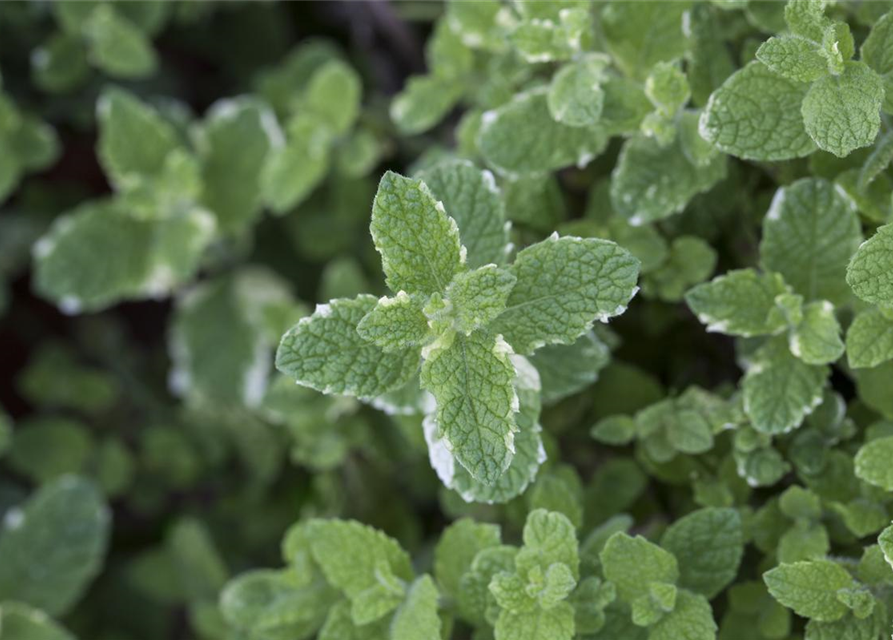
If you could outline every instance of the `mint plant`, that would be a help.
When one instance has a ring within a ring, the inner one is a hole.
[[[0,640],[884,640],[893,630],[893,16],[890,0],[481,1],[320,3],[97,2],[0,3]]]

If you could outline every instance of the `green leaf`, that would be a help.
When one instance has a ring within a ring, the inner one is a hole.
[[[356,71],[346,63],[336,59],[323,64],[311,77],[300,105],[314,114],[318,122],[325,124],[334,135],[343,135],[353,126],[359,114],[362,97],[362,88],[361,81]]]
[[[743,159],[769,161],[783,160],[805,156],[815,150],[815,144],[806,132],[799,110],[810,85],[786,79],[775,74],[760,62],[754,61],[733,74],[711,95],[700,120],[700,134],[722,151]]]
[[[443,531],[435,548],[434,557],[434,574],[441,589],[447,596],[455,598],[459,591],[461,578],[470,568],[477,553],[483,549],[498,546],[501,541],[500,528],[496,525],[476,522],[469,518],[463,518],[454,522]]]
[[[261,172],[269,150],[282,145],[282,136],[272,112],[264,103],[252,98],[237,98],[217,101],[210,109],[196,135],[196,146],[202,165],[203,192],[201,201],[216,216],[221,232],[232,234],[236,233],[255,220],[261,214]]]
[[[0,537],[0,600],[16,600],[39,608],[51,615],[62,615],[70,610],[100,570],[108,541],[111,517],[108,508],[92,484],[75,476],[66,476],[42,487],[21,508],[16,507],[6,512]]]
[[[57,479],[67,474],[77,474],[85,471],[94,449],[94,441],[89,431],[80,423],[66,418],[47,416],[29,420],[18,426],[13,435],[12,443],[8,453],[8,464],[15,471],[39,484],[44,484]]]
[[[74,90],[86,80],[90,72],[85,45],[80,38],[61,32],[53,35],[41,46],[35,49],[31,59],[32,72],[35,84],[44,91],[52,93],[64,93]]]
[[[775,298],[788,290],[781,276],[773,273],[761,274],[752,269],[731,270],[707,283],[696,286],[686,294],[685,299],[689,307],[707,327],[707,332],[717,332],[745,337],[776,334],[784,329],[785,323],[780,314],[775,312]]]
[[[893,359],[893,320],[876,307],[861,311],[854,319],[847,330],[846,339],[846,349],[849,366],[853,368],[871,368]]]
[[[717,626],[714,620],[712,610],[707,599],[702,595],[680,590],[677,597],[675,609],[664,616],[651,628],[648,636],[649,640],[712,640],[716,638]]]
[[[818,559],[781,565],[765,573],[763,577],[771,595],[781,604],[791,609],[800,616],[823,622],[832,622],[841,618],[847,613],[848,608],[836,598],[838,590],[853,586],[853,579],[843,567],[829,560]]]
[[[824,16],[825,0],[793,0],[784,6],[784,19],[791,31],[800,36],[816,41],[821,41],[823,37],[823,32],[830,21]]]
[[[513,385],[516,370],[509,357],[511,350],[505,342],[489,333],[478,331],[468,336],[449,334],[431,346],[422,367],[421,376],[422,387],[434,394],[437,404],[435,418],[439,433],[446,441],[448,447],[456,458],[477,480],[486,484],[494,484],[510,464],[514,450],[513,439],[517,428],[514,415],[518,408],[518,401]]]
[[[492,174],[488,171],[479,169],[469,162],[462,160],[453,160],[439,163],[433,167],[422,172],[418,176],[428,187],[434,197],[442,202],[445,209],[458,225],[461,243],[467,249],[466,262],[471,269],[490,264],[500,265],[506,262],[510,245],[503,201]]]
[[[884,108],[887,113],[893,113],[893,52],[893,12],[889,11],[873,24],[871,31],[861,47],[861,58],[869,67],[882,76],[886,94]]]
[[[494,634],[495,640],[571,640],[574,636],[574,610],[572,606],[564,601],[551,608],[545,609],[537,607],[530,611],[516,613],[505,609],[500,613],[495,625]]]
[[[602,85],[606,78],[605,69],[611,60],[602,54],[589,54],[579,60],[568,63],[553,76],[547,98],[547,103],[552,117],[558,122],[569,126],[584,127],[597,124],[601,116],[604,100],[604,92]]]
[[[661,540],[661,546],[674,555],[679,563],[679,586],[690,590],[712,599],[735,579],[744,549],[744,538],[740,515],[733,509],[705,508],[694,512],[674,522],[664,534]]]
[[[441,637],[441,621],[438,615],[438,590],[430,576],[424,575],[414,582],[410,587],[405,601],[396,612],[391,627],[391,640],[428,640]]]
[[[877,616],[871,616],[861,619],[850,614],[834,622],[821,622],[811,619],[806,626],[805,640],[874,640],[881,635],[886,625],[885,621],[879,620]]]
[[[763,433],[774,434],[786,433],[800,426],[805,416],[813,410],[822,400],[822,391],[828,375],[828,367],[808,365],[793,355],[783,341],[775,339],[766,343],[753,357],[753,362],[744,377],[742,385],[744,393],[744,408],[755,429]]]
[[[659,62],[651,70],[645,82],[645,93],[660,113],[672,116],[687,103],[690,96],[690,89],[685,74],[676,64],[668,62]]]
[[[537,570],[545,574],[554,563],[564,564],[569,570],[574,581],[579,578],[579,565],[578,544],[574,525],[564,514],[543,509],[536,509],[528,514],[523,533],[523,547],[516,557],[515,562],[518,572],[529,580],[532,572]]]
[[[318,640],[390,640],[389,618],[385,618],[379,621],[360,626],[354,623],[351,614],[351,608],[348,602],[342,601],[330,608],[325,619],[324,623],[317,636]]]
[[[468,335],[474,331],[490,323],[503,313],[510,294],[516,282],[515,275],[494,265],[488,265],[474,270],[457,274],[446,290],[445,301],[452,306],[456,330]]]
[[[655,138],[636,136],[626,141],[612,173],[611,186],[611,198],[615,210],[636,226],[666,218],[683,210],[692,197],[711,188],[726,175],[726,161],[724,156],[718,155],[702,167],[689,162],[683,153],[679,138],[672,144],[662,146]]]
[[[272,148],[265,159],[260,176],[260,186],[264,201],[277,214],[285,214],[303,202],[321,182],[329,170],[330,160],[331,132],[314,116],[301,112],[289,124],[289,135],[286,143]]]
[[[856,149],[873,144],[880,127],[880,108],[885,95],[884,86],[880,76],[863,62],[847,62],[841,75],[829,75],[813,83],[802,102],[802,112],[805,129],[820,149],[830,152],[839,157],[844,157]]]
[[[792,288],[808,300],[825,299],[838,303],[846,301],[849,294],[844,281],[846,265],[862,240],[861,227],[858,216],[851,200],[843,195],[831,182],[817,178],[805,178],[777,191],[763,223],[763,234],[760,246],[760,260],[764,269],[780,273]]]
[[[102,93],[97,103],[97,116],[99,129],[98,154],[106,173],[118,189],[126,188],[141,176],[151,176],[159,174],[168,155],[180,146],[175,129],[155,109],[125,90],[116,87],[107,89]],[[133,143],[136,138],[141,142],[137,145]]]
[[[517,95],[509,102],[495,110],[484,113],[478,140],[479,149],[486,162],[500,173],[510,178],[528,174],[542,174],[574,164],[583,167],[604,149],[608,138],[603,129],[597,126],[584,128],[567,126],[556,121],[549,111],[546,87],[540,87]]]
[[[89,46],[89,57],[92,63],[114,78],[131,79],[143,78],[154,73],[158,65],[157,55],[145,35],[134,24],[124,17],[111,5],[103,5],[95,9],[83,27]]]
[[[893,453],[893,436],[887,436],[867,442],[860,448],[855,457],[855,472],[856,476],[872,485],[880,487],[888,491],[893,491],[893,467],[889,464]]]
[[[400,352],[412,347],[420,346],[429,334],[428,320],[422,312],[418,302],[402,291],[392,298],[381,298],[375,306],[357,325],[357,331],[361,338],[378,346],[386,353]]]
[[[76,640],[75,636],[50,618],[42,611],[19,602],[8,601],[0,604],[0,640]]]
[[[845,348],[840,336],[841,329],[834,313],[834,306],[826,301],[809,303],[803,309],[803,318],[799,325],[791,331],[789,342],[789,346],[792,353],[806,363],[813,365],[821,365],[833,363],[843,355]]]
[[[815,42],[803,37],[794,35],[784,35],[771,38],[762,44],[756,53],[756,58],[773,72],[789,80],[801,82],[813,82],[828,74],[828,62],[823,54],[820,46]]]
[[[436,125],[456,106],[464,91],[463,85],[457,79],[432,75],[410,77],[402,91],[395,96],[390,106],[390,117],[403,134],[408,135],[423,133]]]
[[[542,399],[545,404],[552,404],[561,399],[579,392],[597,380],[600,370],[606,366],[610,359],[610,349],[592,332],[584,334],[571,345],[552,345],[541,348],[530,358],[531,363],[536,367],[540,375],[542,390]]]
[[[455,221],[447,215],[442,204],[438,202],[424,182],[400,176],[388,171],[381,179],[373,205],[370,230],[377,250],[381,255],[388,286],[395,292],[404,291],[410,294],[443,292],[464,263],[464,253],[460,245],[459,232]]]
[[[677,561],[673,554],[650,542],[641,536],[632,537],[622,532],[617,532],[609,538],[600,554],[600,558],[605,578],[613,583],[617,590],[618,598],[630,604],[637,598],[648,593],[648,585],[655,582],[675,584],[680,576]]]
[[[858,297],[867,302],[888,307],[893,305],[893,223],[878,228],[876,233],[859,247],[853,256],[847,268],[846,281]]]
[[[283,336],[276,355],[276,368],[294,378],[301,384],[322,392],[371,397],[399,388],[416,372],[419,362],[417,350],[410,349],[387,354],[379,347],[363,339],[355,329],[361,320],[376,307],[377,301],[374,296],[362,295],[354,299],[337,299],[326,305],[319,305],[312,315],[302,319]]]
[[[91,201],[58,218],[34,248],[36,271],[35,289],[43,296],[52,300],[68,313],[101,310],[121,300],[163,297],[174,288],[191,278],[198,269],[200,259],[213,237],[215,229],[214,219],[205,210],[193,209],[166,220],[137,220],[129,217],[115,201]]]
[[[508,300],[506,310],[492,325],[493,330],[501,333],[518,353],[528,354],[542,346],[552,344],[570,344],[587,331],[596,319],[604,322],[624,311],[637,290],[635,285],[639,268],[639,261],[613,242],[594,238],[560,237],[555,234],[546,240],[526,248],[520,252],[510,270],[518,280]]]
[[[686,51],[686,36],[683,29],[683,16],[690,8],[690,2],[667,3],[648,1],[633,5],[625,2],[612,2],[605,4],[601,12],[601,25],[608,49],[626,75],[643,80],[656,62],[679,59]]]

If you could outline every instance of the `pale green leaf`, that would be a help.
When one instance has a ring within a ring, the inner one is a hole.
[[[406,135],[418,134],[432,128],[444,118],[457,104],[464,90],[462,83],[453,78],[446,78],[434,75],[414,76],[410,78],[401,92],[395,96],[390,106],[390,116],[400,131]]]
[[[326,305],[319,305],[313,315],[302,319],[283,336],[276,357],[276,367],[302,384],[322,392],[371,397],[399,388],[416,372],[419,363],[418,350],[411,349],[387,354],[379,347],[363,339],[356,330],[357,325],[378,303],[374,296],[362,295],[354,299],[337,299]]]
[[[288,139],[285,144],[271,149],[264,162],[260,177],[260,186],[264,201],[276,214],[284,214],[303,202],[323,179],[328,171],[330,164],[330,154],[331,134],[314,115],[300,114],[290,122]]]
[[[878,228],[876,233],[859,247],[853,256],[847,268],[846,281],[858,297],[867,302],[888,307],[893,306],[893,223]]]
[[[159,174],[168,155],[180,146],[174,127],[161,116],[156,109],[142,102],[132,94],[120,88],[109,88],[103,92],[97,103],[97,113],[99,136],[97,153],[110,180],[118,189],[126,187],[141,176],[151,176]],[[134,144],[134,140],[139,140],[140,144]]]
[[[495,319],[505,310],[507,301],[516,281],[515,275],[492,264],[474,270],[457,274],[446,290],[445,301],[451,306],[456,330],[460,331],[468,335],[473,331],[487,325]]]
[[[402,291],[392,298],[381,298],[375,306],[357,325],[357,331],[361,338],[374,344],[387,353],[399,352],[411,347],[420,346],[429,333],[428,321],[421,309],[418,302]]]
[[[882,76],[885,90],[884,110],[888,113],[893,113],[893,52],[893,11],[889,11],[873,24],[871,31],[861,47],[861,60]]]
[[[803,309],[803,319],[790,333],[789,346],[792,353],[806,363],[813,365],[821,365],[833,363],[843,355],[845,349],[844,344],[840,336],[841,329],[835,315],[833,305],[826,301],[809,303]]]
[[[686,76],[677,64],[669,62],[659,62],[651,70],[645,82],[645,93],[657,109],[663,114],[673,116],[687,103],[690,96],[690,90]]]
[[[439,539],[434,551],[434,573],[438,584],[447,596],[455,598],[459,591],[460,581],[464,573],[470,569],[472,562],[479,551],[485,548],[498,546],[501,541],[500,528],[496,525],[476,522],[469,518],[463,518],[445,528]]]
[[[396,612],[391,627],[391,640],[429,640],[439,638],[441,634],[441,621],[438,615],[438,590],[430,576],[424,574],[410,586],[405,601]]]
[[[407,178],[388,171],[381,179],[373,205],[370,229],[376,248],[381,255],[383,269],[389,286],[393,292],[405,291],[409,294],[443,292],[454,276],[463,266],[464,258],[456,222],[447,215],[442,204],[436,200],[424,182]]]
[[[0,604],[0,640],[76,640],[75,636],[70,633],[41,610],[16,601],[8,601]]]
[[[681,589],[677,596],[675,608],[664,616],[651,628],[648,636],[649,640],[715,640],[717,628],[709,602],[703,595],[691,593]]]
[[[685,299],[689,307],[703,324],[707,324],[707,330],[746,337],[779,333],[785,326],[784,320],[779,313],[774,313],[776,296],[783,294],[788,290],[781,276],[773,273],[761,274],[752,269],[733,270],[706,283],[696,286],[686,294]]]
[[[514,415],[518,408],[518,399],[513,386],[516,370],[509,357],[511,350],[505,342],[489,333],[480,331],[468,335],[454,334],[433,345],[424,362],[421,373],[422,386],[433,394],[437,403],[435,418],[439,433],[445,440],[450,451],[474,478],[486,484],[494,484],[510,464],[514,449],[513,440],[517,427]]]
[[[662,219],[682,211],[694,195],[708,190],[726,176],[726,158],[720,155],[713,157],[706,165],[700,166],[690,163],[682,151],[680,139],[664,147],[651,137],[635,136],[625,143],[612,175],[611,184],[611,198],[615,210],[636,226]]]
[[[755,429],[763,433],[774,434],[786,433],[800,426],[805,416],[818,406],[822,399],[822,391],[828,375],[828,367],[808,365],[792,354],[783,340],[772,339],[753,355],[753,362],[744,377],[742,384],[744,395],[744,408]]]
[[[552,345],[541,348],[530,359],[540,374],[543,403],[550,404],[582,390],[597,380],[600,371],[608,364],[610,357],[610,349],[592,332],[587,332],[570,345]]]
[[[845,282],[846,265],[862,240],[861,226],[852,201],[830,182],[817,178],[805,178],[778,190],[763,222],[763,234],[760,246],[760,259],[764,269],[780,273],[788,285],[808,300],[825,299],[835,303],[845,302],[849,294]]]
[[[313,113],[319,123],[323,123],[336,135],[343,135],[352,127],[358,116],[362,97],[362,87],[360,78],[354,69],[340,60],[334,59],[321,66],[311,77],[304,94],[301,106]]]
[[[853,586],[853,579],[843,567],[829,560],[818,559],[781,565],[765,573],[763,577],[771,595],[781,604],[791,609],[800,616],[823,622],[832,622],[844,616],[849,609],[837,599],[837,591]]]
[[[888,436],[868,441],[860,448],[855,457],[855,475],[870,484],[877,486],[887,491],[893,491],[893,466],[890,462],[893,457],[893,436]]]
[[[743,555],[744,541],[741,518],[735,509],[706,508],[694,512],[674,522],[664,534],[661,540],[661,546],[674,555],[679,563],[679,586],[690,590],[712,599],[735,579]]]
[[[633,4],[626,2],[612,2],[605,4],[601,12],[601,25],[608,49],[625,74],[642,80],[657,62],[679,59],[686,50],[686,37],[683,26],[685,13],[690,9],[690,2],[667,3],[658,1],[646,1]]]
[[[124,79],[144,78],[154,73],[158,65],[158,58],[149,40],[133,23],[123,16],[111,5],[104,5],[96,8],[90,16],[83,29],[89,44],[89,57],[92,63],[111,76]]]
[[[810,85],[789,80],[776,75],[760,62],[754,61],[732,75],[711,95],[700,120],[701,135],[723,152],[745,159],[769,161],[782,160],[805,156],[815,150],[816,146],[806,132],[799,109]]]
[[[606,80],[605,69],[610,60],[602,54],[590,54],[578,60],[569,63],[553,75],[547,99],[549,110],[555,120],[568,126],[583,127],[597,124],[601,116],[604,100],[604,91],[601,85]]]
[[[74,476],[67,476],[42,487],[21,507],[16,507],[6,512],[0,531],[0,600],[17,600],[37,607],[52,615],[63,615],[73,606],[100,571],[108,542],[111,516],[108,508],[93,484]]]
[[[426,184],[435,198],[442,202],[446,211],[458,224],[461,243],[467,250],[466,260],[469,267],[474,268],[489,264],[503,264],[507,259],[509,247],[508,227],[502,197],[493,177],[489,171],[479,169],[468,161],[454,160],[442,162],[420,173],[418,177]]]
[[[554,563],[561,563],[569,569],[574,580],[579,577],[579,564],[578,545],[575,527],[564,514],[543,509],[536,509],[528,514],[523,533],[523,547],[516,557],[516,565],[520,574],[530,580],[531,572],[537,570],[545,574]]]
[[[622,532],[618,532],[610,537],[600,555],[601,562],[605,578],[613,583],[617,590],[618,598],[629,604],[637,598],[648,593],[648,585],[654,582],[676,583],[680,575],[676,558],[669,552],[640,536],[632,537]]]
[[[844,157],[856,149],[872,144],[876,137],[880,126],[880,109],[885,93],[881,77],[863,62],[848,62],[841,75],[827,75],[813,84],[803,99],[802,112],[805,129],[818,147],[839,157]]]
[[[821,78],[829,73],[827,60],[823,54],[820,46],[815,42],[803,37],[794,35],[784,35],[771,38],[761,45],[756,54],[757,59],[773,72],[789,80],[803,82],[812,82]]]
[[[821,42],[824,30],[830,21],[824,16],[825,0],[792,0],[784,6],[784,20],[793,33],[812,40]]]
[[[253,98],[237,98],[218,101],[210,109],[196,135],[197,151],[202,163],[203,192],[201,201],[216,216],[220,229],[225,233],[236,233],[255,220],[261,212],[261,174],[268,152],[282,144],[282,136],[272,111],[263,103]]]
[[[858,313],[848,328],[846,336],[846,350],[849,364],[851,368],[871,368],[893,359],[893,320],[876,308],[871,308]]]
[[[571,344],[591,327],[595,320],[605,321],[624,312],[636,291],[639,262],[628,252],[612,242],[593,238],[560,237],[556,234],[544,241],[526,248],[520,252],[511,268],[517,282],[508,300],[506,310],[492,325],[493,330],[501,333],[518,353],[528,354],[542,346],[552,344]]]
[[[80,38],[63,32],[59,32],[50,37],[45,43],[34,50],[31,59],[31,65],[34,82],[40,89],[52,93],[64,93],[75,89],[86,80],[90,72],[85,45]]]
[[[608,138],[603,129],[597,126],[589,127],[572,127],[557,122],[550,113],[547,100],[548,88],[540,87],[515,96],[513,100],[493,111],[485,112],[478,136],[478,145],[483,158],[499,172],[510,177],[527,174],[541,174],[572,165],[584,166],[604,149]]]

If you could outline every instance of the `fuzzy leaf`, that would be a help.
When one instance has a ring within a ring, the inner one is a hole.
[[[621,531],[611,536],[600,554],[600,558],[605,578],[613,583],[617,590],[618,598],[629,604],[637,598],[648,593],[648,587],[651,583],[660,582],[675,584],[680,576],[677,561],[673,554],[640,536],[632,537]]]
[[[707,330],[745,337],[774,334],[782,330],[786,324],[780,314],[774,313],[776,296],[784,294],[787,288],[781,276],[772,273],[761,274],[752,269],[733,270],[706,283],[696,286],[686,294],[685,299],[689,307],[706,326]]]
[[[381,298],[375,306],[357,325],[357,331],[361,338],[378,346],[386,353],[400,352],[412,347],[420,346],[429,333],[428,322],[417,301],[402,291],[392,298]]]
[[[847,268],[846,281],[858,297],[867,302],[887,307],[893,306],[893,223],[878,228],[876,233],[859,247],[853,256]]]
[[[854,319],[847,331],[846,340],[846,350],[849,364],[851,368],[871,368],[893,359],[893,320],[878,309],[872,308],[860,312]]]
[[[853,583],[853,579],[845,569],[832,561],[820,559],[789,564],[783,564],[765,573],[763,577],[771,595],[779,602],[801,616],[822,622],[832,622],[841,618],[847,613],[848,608],[836,598],[838,590],[850,587]]]

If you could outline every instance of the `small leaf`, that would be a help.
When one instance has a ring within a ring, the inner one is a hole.
[[[893,320],[876,308],[870,308],[860,312],[854,319],[847,331],[846,340],[846,350],[849,364],[851,368],[871,368],[893,359]]]
[[[648,636],[649,640],[713,640],[716,636],[717,626],[714,620],[712,610],[708,601],[703,595],[691,593],[684,590],[680,590],[677,597],[676,605],[672,612],[668,613],[651,628]]]
[[[420,346],[430,332],[428,322],[417,301],[402,291],[392,298],[381,298],[373,309],[357,324],[357,331],[363,339],[373,343],[387,353],[399,352],[412,347]]]
[[[676,583],[679,577],[679,570],[676,558],[669,552],[640,536],[632,537],[622,532],[617,532],[609,538],[600,555],[601,562],[605,578],[613,583],[617,590],[618,598],[629,604],[637,598],[648,593],[648,585],[655,582]]]
[[[783,35],[771,38],[760,46],[756,54],[757,59],[764,64],[773,72],[789,80],[803,82],[812,82],[828,74],[828,63],[818,44],[806,38],[794,35],[788,36]]]
[[[832,622],[844,616],[849,609],[837,599],[837,591],[853,586],[853,579],[843,567],[829,560],[820,559],[781,565],[763,574],[763,578],[772,596],[779,602],[801,616],[822,622]]]
[[[604,91],[602,85],[605,80],[605,69],[609,62],[608,58],[601,54],[589,54],[581,59],[569,63],[556,72],[551,82],[547,100],[549,110],[555,120],[568,126],[583,127],[597,124],[601,116],[604,100]]]
[[[891,456],[893,456],[893,436],[888,436],[869,441],[860,448],[855,457],[855,473],[857,477],[873,485],[889,491],[893,491],[893,468],[890,464]]]
[[[428,640],[441,637],[441,620],[438,614],[438,604],[439,594],[437,588],[429,575],[423,575],[410,586],[405,601],[396,612],[391,627],[391,640]]]
[[[833,363],[843,355],[845,348],[840,336],[841,329],[834,313],[834,307],[827,301],[809,303],[803,309],[803,318],[797,327],[793,329],[790,336],[789,345],[791,352],[806,363],[813,365],[821,365]]]
[[[456,276],[447,288],[445,299],[453,308],[456,329],[468,335],[475,330],[489,324],[505,310],[507,301],[516,281],[515,275],[492,264],[474,270],[461,273]]]
[[[733,270],[706,283],[696,286],[686,294],[685,299],[689,307],[706,326],[707,330],[745,337],[774,334],[783,330],[785,323],[780,314],[774,313],[776,297],[786,292],[787,288],[780,275],[771,273],[761,274],[752,269]]]
[[[853,256],[847,268],[846,280],[856,295],[867,302],[886,307],[893,306],[893,223],[878,228],[876,233],[859,247]]]

